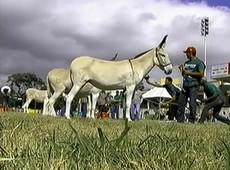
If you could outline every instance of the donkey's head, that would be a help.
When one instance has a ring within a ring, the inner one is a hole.
[[[167,37],[167,35],[166,35],[158,46],[159,47],[155,48],[155,53],[154,62],[160,69],[164,71],[165,74],[170,74],[172,71],[172,66],[169,56],[165,50],[165,46]]]

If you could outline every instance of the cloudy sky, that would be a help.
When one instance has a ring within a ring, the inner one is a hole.
[[[50,69],[57,68],[67,68],[73,59],[83,55],[87,55],[103,59],[110,59],[118,52],[118,60],[127,59],[131,58],[140,53],[159,44],[164,35],[168,34],[166,49],[175,68],[171,76],[175,78],[181,78],[176,65],[185,62],[186,58],[182,51],[188,46],[195,46],[198,51],[198,57],[203,59],[204,55],[204,37],[201,37],[200,30],[200,22],[203,17],[209,17],[210,23],[210,33],[207,37],[207,75],[210,76],[210,69],[212,65],[220,64],[229,62],[230,50],[229,46],[230,42],[230,3],[226,0],[206,0],[201,1],[181,0],[100,0],[95,1],[89,0],[0,0],[0,83],[4,84],[7,77],[12,74],[17,73],[30,72],[35,74],[44,79]],[[161,77],[165,77],[164,73],[156,67],[151,71],[151,80],[159,81]]]

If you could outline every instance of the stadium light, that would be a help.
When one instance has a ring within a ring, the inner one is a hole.
[[[210,18],[206,17],[202,19],[201,22],[201,36],[205,36],[206,37],[209,33],[209,19]]]

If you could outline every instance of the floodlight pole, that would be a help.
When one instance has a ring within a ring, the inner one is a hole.
[[[206,67],[204,71],[204,75],[206,78],[207,74],[207,45],[206,36],[204,36],[204,63]]]
[[[205,37],[204,38],[204,63],[206,67],[204,71],[204,75],[206,78],[207,74],[207,42],[206,37],[209,33],[209,19],[208,17],[204,17],[201,21],[201,36]],[[205,92],[203,95],[203,98],[206,98]]]
[[[205,37],[204,38],[204,63],[206,67],[205,71],[204,72],[204,76],[207,76],[207,42],[206,37],[209,33],[209,19],[208,17],[204,17],[201,21],[201,36]]]

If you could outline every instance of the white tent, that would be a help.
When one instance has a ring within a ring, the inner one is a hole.
[[[168,99],[172,98],[170,94],[168,92],[164,87],[154,87],[154,88],[148,91],[142,95],[143,98],[149,101],[149,99],[153,98],[157,98],[158,102],[159,109],[161,112],[161,106],[162,102],[166,99]],[[160,119],[160,116],[159,117]]]
[[[170,94],[168,92],[164,87],[154,87],[154,88],[148,91],[141,96],[145,99],[148,98],[163,98],[161,99],[170,98],[168,99],[172,98]]]

